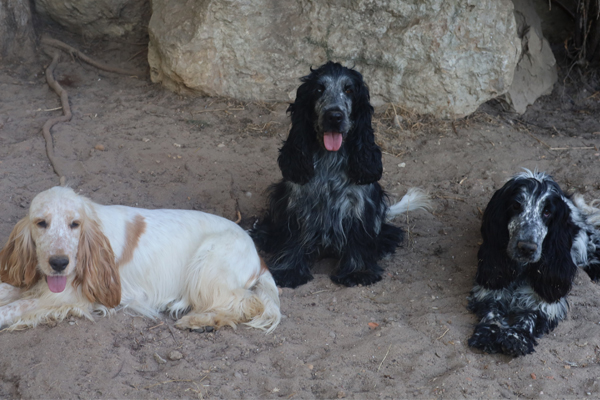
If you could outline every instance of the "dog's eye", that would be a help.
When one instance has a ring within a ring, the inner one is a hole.
[[[516,202],[512,203],[512,209],[515,211],[520,211],[522,208],[521,204],[519,202]]]
[[[38,222],[35,224],[39,227],[44,229],[47,228],[47,224],[45,220],[42,220]]]
[[[545,208],[542,213],[543,218],[549,218],[551,215],[551,211],[549,209]]]
[[[78,221],[74,221],[68,226],[72,229],[75,229],[79,227],[80,226],[80,222]]]
[[[346,94],[352,94],[354,92],[352,88],[353,87],[346,87],[344,90]]]

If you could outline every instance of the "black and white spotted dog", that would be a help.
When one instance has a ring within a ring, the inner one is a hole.
[[[285,287],[296,287],[313,279],[309,268],[318,256],[329,255],[340,259],[337,274],[331,277],[334,282],[348,286],[373,284],[381,279],[382,269],[377,262],[382,256],[394,252],[404,236],[401,228],[388,224],[386,220],[400,213],[430,206],[425,193],[412,188],[398,204],[388,207],[385,193],[378,182],[382,174],[382,154],[375,142],[371,122],[373,108],[370,104],[368,89],[360,73],[336,63],[328,62],[300,80],[304,83],[298,88],[295,102],[287,109],[291,115],[292,125],[289,135],[280,151],[278,162],[284,179],[270,188],[270,203],[266,216],[252,229],[252,235],[260,249],[271,254],[269,267],[278,285]]]
[[[586,271],[593,281],[600,279],[600,210],[585,204],[581,196],[570,197],[564,194],[558,184],[547,174],[527,170],[509,181],[494,194],[484,213],[481,231],[483,242],[478,253],[478,267],[475,285],[470,294],[468,308],[481,319],[469,341],[469,345],[489,353],[502,353],[513,356],[525,355],[533,352],[538,338],[554,329],[566,316],[568,308],[567,297],[578,267]]]

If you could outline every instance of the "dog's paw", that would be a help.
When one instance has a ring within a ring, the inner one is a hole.
[[[308,282],[313,280],[313,276],[309,274],[301,274],[294,270],[277,270],[273,271],[270,271],[277,285],[281,287],[295,288]]]
[[[500,345],[504,354],[515,357],[529,354],[535,352],[534,347],[537,343],[535,339],[527,332],[515,330],[512,327],[504,330],[502,335],[498,338],[498,342]]]
[[[498,342],[498,339],[501,328],[496,325],[482,323],[476,326],[474,333],[468,341],[468,346],[479,349],[487,353],[492,354],[502,352],[502,348]]]
[[[341,275],[331,276],[331,279],[334,283],[350,287],[352,287],[360,284],[364,286],[373,284],[381,280],[382,278],[381,274],[370,271],[362,271],[358,272],[354,272],[349,274]]]

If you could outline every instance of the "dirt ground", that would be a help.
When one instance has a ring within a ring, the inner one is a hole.
[[[202,334],[177,330],[167,314],[155,321],[123,312],[94,322],[76,319],[24,331],[0,333],[0,398],[309,398],[600,398],[600,287],[580,272],[569,299],[571,308],[568,318],[541,341],[534,354],[514,359],[501,355],[487,355],[466,346],[477,318],[466,310],[466,299],[475,276],[481,214],[494,191],[523,167],[550,172],[565,190],[582,192],[587,200],[600,198],[600,150],[599,94],[588,82],[573,88],[567,79],[548,97],[541,99],[523,117],[503,112],[500,103],[487,104],[471,117],[451,122],[417,117],[397,107],[378,107],[375,122],[378,142],[385,151],[383,185],[397,200],[413,185],[427,189],[435,201],[435,212],[415,212],[394,222],[409,231],[408,239],[395,255],[381,263],[386,269],[384,280],[370,287],[347,288],[334,285],[328,278],[332,263],[326,259],[315,266],[315,280],[297,289],[284,289],[281,296],[282,322],[273,334],[243,327]],[[101,71],[65,56],[54,74],[69,93],[74,119],[53,128],[54,148],[73,188],[97,202],[152,208],[197,209],[235,220],[239,209],[247,229],[266,205],[264,190],[281,176],[276,163],[277,151],[290,126],[285,104],[245,103],[224,99],[181,97],[151,83],[147,78],[137,79]],[[16,221],[24,217],[35,194],[59,183],[46,157],[41,127],[48,118],[60,115],[58,96],[47,87],[42,69],[50,59],[44,56],[30,64],[0,65],[0,241],[4,243]],[[100,43],[86,44],[67,36],[58,37],[105,62],[124,67],[143,67],[145,54],[140,47]],[[400,128],[392,124],[395,112],[403,118]],[[178,351],[184,357],[171,361],[172,351]],[[159,364],[156,354],[167,361]]]

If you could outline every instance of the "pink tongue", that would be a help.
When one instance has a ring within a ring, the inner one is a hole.
[[[65,276],[47,276],[47,283],[49,288],[51,292],[55,293],[59,293],[63,291],[65,289],[67,281],[67,277]]]
[[[341,133],[333,132],[326,132],[324,133],[324,137],[323,139],[325,148],[329,151],[338,151],[340,148],[342,144],[342,135]]]

